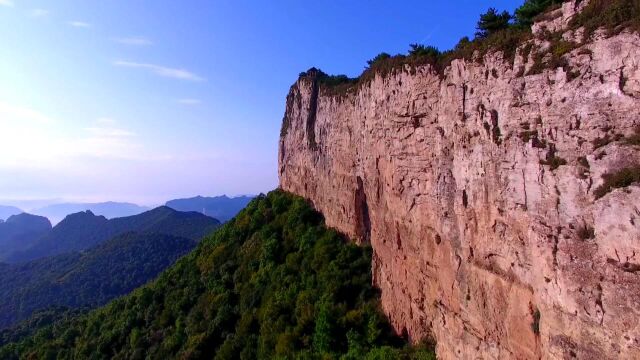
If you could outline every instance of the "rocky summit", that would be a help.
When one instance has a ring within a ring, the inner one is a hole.
[[[640,35],[629,29],[603,30],[569,25],[591,1],[570,1],[537,19],[531,38],[519,44],[513,59],[501,51],[477,52],[473,58],[457,58],[441,70],[432,65],[406,66],[378,74],[342,93],[322,81],[320,71],[305,72],[291,88],[287,101],[279,151],[280,187],[310,200],[332,226],[356,241],[370,243],[373,249],[373,282],[381,291],[383,308],[396,331],[415,342],[431,337],[437,341],[437,354],[440,359],[481,358],[491,359],[640,358],[640,188],[637,184],[640,170]]]

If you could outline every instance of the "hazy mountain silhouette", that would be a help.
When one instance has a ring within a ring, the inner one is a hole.
[[[41,237],[51,231],[52,227],[51,224],[47,218],[24,213],[11,216],[5,221],[0,222],[0,259],[11,253],[24,250],[36,243]]]
[[[130,203],[110,202],[104,202],[102,203],[62,203],[49,205],[44,207],[32,210],[31,212],[38,215],[46,216],[52,223],[56,224],[70,214],[86,211],[88,210],[97,215],[101,215],[109,219],[136,215],[149,210],[149,208]]]
[[[196,212],[180,212],[170,208],[163,206],[138,215],[113,219],[109,220],[103,216],[98,216],[89,211],[72,214],[68,216],[58,224],[48,233],[27,249],[13,254],[5,259],[8,263],[27,261],[68,252],[85,250],[92,247],[117,235],[133,231],[144,233],[159,233],[182,237],[194,240],[199,240],[204,236],[210,233],[221,224],[218,220]]]
[[[242,196],[230,198],[225,195],[214,197],[205,197],[199,196],[191,198],[171,200],[166,203],[166,206],[181,211],[195,211],[200,212],[224,222],[230,220],[252,200],[255,196]]]

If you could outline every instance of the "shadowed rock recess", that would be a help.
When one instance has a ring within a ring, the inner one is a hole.
[[[280,143],[279,172],[281,189],[309,198],[329,224],[358,242],[370,242],[373,249],[373,282],[382,292],[382,305],[397,333],[406,333],[414,343],[426,337],[436,338],[438,358],[536,359],[587,358],[640,358],[640,188],[637,183],[640,166],[640,147],[636,144],[640,122],[640,35],[627,29],[613,32],[595,31],[587,37],[583,28],[568,30],[571,20],[589,1],[566,2],[533,26],[534,37],[520,46],[513,61],[491,51],[476,61],[455,60],[440,73],[429,65],[407,67],[375,76],[342,95],[320,82],[316,70],[306,73],[290,88]],[[538,55],[552,45],[548,39],[549,32],[557,32],[573,49],[562,55],[562,66],[541,68]]]

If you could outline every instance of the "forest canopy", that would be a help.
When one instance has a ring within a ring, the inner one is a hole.
[[[371,270],[371,249],[346,242],[340,234],[324,226],[322,217],[301,198],[276,190],[251,202],[239,215],[200,243],[196,250],[180,260],[155,281],[108,305],[84,315],[67,317],[17,342],[11,343],[0,349],[0,359],[47,358],[140,359],[144,358],[225,359],[294,359],[435,359],[431,346],[412,347],[394,333],[380,310],[379,293],[372,287]]]

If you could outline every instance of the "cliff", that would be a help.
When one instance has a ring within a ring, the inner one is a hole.
[[[280,188],[308,198],[332,226],[357,241],[372,243],[374,284],[381,289],[383,306],[396,330],[415,341],[434,336],[440,359],[640,358],[640,186],[632,184],[640,168],[640,155],[636,131],[640,125],[640,36],[633,31],[595,32],[587,38],[584,29],[566,30],[570,20],[587,2],[568,2],[533,27],[535,38],[522,45],[514,60],[493,51],[474,61],[458,59],[439,73],[430,65],[410,67],[376,76],[345,94],[337,94],[321,82],[317,72],[309,72],[293,85],[288,96],[279,153]],[[565,41],[574,45],[566,55],[562,66],[540,69],[535,55],[554,45],[545,39],[550,31],[559,31]]]

